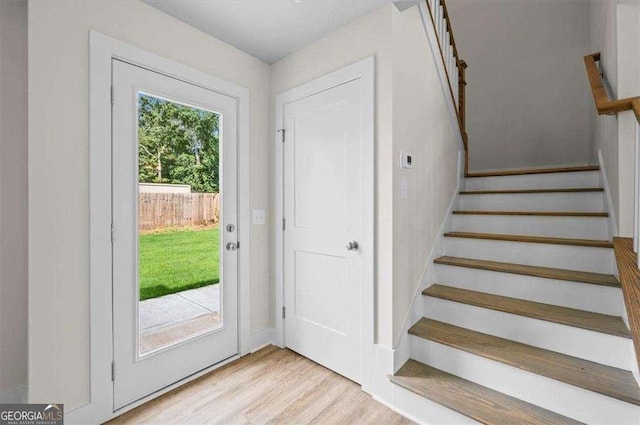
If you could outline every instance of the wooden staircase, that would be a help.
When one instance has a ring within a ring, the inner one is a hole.
[[[640,420],[640,389],[631,371],[636,369],[630,330],[622,317],[625,313],[620,283],[617,278],[605,199],[598,167],[586,166],[557,169],[539,169],[471,174],[467,177],[451,219],[450,229],[444,235],[445,254],[435,260],[435,281],[422,292],[424,317],[410,327],[411,357],[390,379],[396,388],[416,394],[480,423],[489,424],[638,424]]]

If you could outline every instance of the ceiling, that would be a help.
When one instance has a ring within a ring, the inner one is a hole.
[[[143,0],[148,4],[267,63],[272,63],[332,32],[342,26],[364,15],[385,4],[391,3],[395,0]],[[417,0],[394,1],[401,9],[415,4]]]

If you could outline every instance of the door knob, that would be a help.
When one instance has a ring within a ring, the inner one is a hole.
[[[356,241],[350,241],[352,242],[348,242],[346,245],[347,250],[351,251],[355,251],[358,250],[359,246],[358,242]]]
[[[236,251],[237,249],[237,243],[233,242],[228,242],[226,245],[226,249],[229,251]]]

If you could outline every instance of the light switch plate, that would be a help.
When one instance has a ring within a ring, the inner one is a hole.
[[[264,225],[265,223],[266,218],[266,214],[264,209],[254,209],[253,212],[253,224],[256,225]]]
[[[413,166],[412,165],[413,158],[411,153],[402,151],[401,154],[401,168],[404,169],[409,169]]]

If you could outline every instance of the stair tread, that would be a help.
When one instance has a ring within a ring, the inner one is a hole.
[[[500,234],[487,233],[465,232],[452,231],[444,234],[445,237],[467,238],[506,241],[522,242],[551,244],[606,248],[613,248],[613,243],[609,241],[605,240],[579,239],[577,238],[564,238],[537,236],[522,235]]]
[[[460,191],[460,195],[478,195],[501,194],[533,194],[556,193],[567,193],[600,192],[604,192],[603,188],[593,187],[595,188],[568,188],[546,189],[514,189],[492,190],[476,190]]]
[[[543,376],[633,404],[640,405],[640,389],[632,373],[628,371],[513,341],[422,317],[409,331],[410,334],[474,354]]]
[[[434,284],[422,292],[423,295],[479,307],[551,322],[626,338],[631,338],[630,332],[621,317],[608,315],[565,307],[480,292],[462,289],[438,284]]]
[[[580,166],[564,167],[542,168],[534,168],[514,170],[493,171],[485,172],[470,172],[465,176],[469,178],[487,177],[510,176],[536,174],[559,173],[576,172],[593,171],[597,171],[601,168],[597,165],[590,166]]]
[[[506,215],[529,216],[549,216],[572,217],[607,217],[610,215],[605,212],[576,212],[554,211],[555,212],[547,211],[497,211],[475,210],[455,210],[451,213],[454,214],[481,215]]]
[[[395,384],[486,425],[576,425],[582,423],[566,417],[459,377],[411,359],[409,359],[390,380]]]
[[[439,264],[471,268],[505,273],[518,274],[560,280],[586,283],[614,287],[620,287],[620,283],[615,276],[607,274],[553,268],[500,262],[465,258],[448,256],[442,256],[433,261]]]

